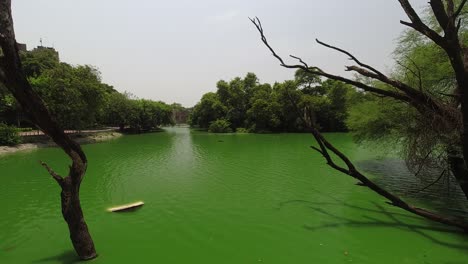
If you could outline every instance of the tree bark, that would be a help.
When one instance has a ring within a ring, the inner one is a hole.
[[[17,43],[15,37],[11,12],[11,0],[0,0],[0,46],[3,52],[4,56],[0,58],[0,81],[12,94],[21,106],[30,119],[35,124],[59,146],[68,155],[72,162],[70,167],[68,176],[62,177],[56,173],[44,163],[42,164],[61,187],[62,214],[69,227],[70,237],[74,247],[79,257],[83,260],[88,260],[97,257],[94,244],[84,219],[79,197],[79,189],[87,168],[87,159],[79,144],[70,138],[56,122],[51,116],[43,101],[33,89],[27,79],[22,67],[18,51]]]
[[[75,250],[82,260],[88,260],[96,257],[96,253],[93,241],[90,234],[86,223],[84,219],[79,197],[79,186],[74,185],[70,180],[65,180],[63,186],[62,185],[61,198],[62,214],[69,227],[71,240]]]
[[[449,155],[448,159],[449,161],[450,169],[461,189],[465,195],[465,196],[468,200],[468,170],[466,166],[465,160],[461,157],[450,154]]]

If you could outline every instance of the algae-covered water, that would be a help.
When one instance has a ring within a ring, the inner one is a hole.
[[[313,139],[308,134],[274,134],[270,135],[238,134],[218,135],[191,131],[186,128],[169,128],[165,132],[124,137],[104,143],[83,146],[89,158],[89,168],[81,189],[81,198],[86,219],[95,242],[99,257],[90,263],[218,263],[232,264],[259,263],[297,264],[324,263],[468,263],[468,238],[446,227],[428,222],[384,203],[384,199],[362,187],[356,186],[354,180],[327,167],[320,155],[309,148]],[[0,157],[0,263],[74,263],[76,259],[69,240],[67,227],[61,216],[59,198],[59,187],[38,164],[39,160],[48,162],[50,166],[62,173],[66,171],[68,161],[60,149],[48,148]],[[369,149],[358,148],[347,134],[328,134],[329,139],[356,161],[365,163],[376,159],[376,153]],[[107,207],[142,200],[146,205],[134,212],[117,214],[105,212]]]

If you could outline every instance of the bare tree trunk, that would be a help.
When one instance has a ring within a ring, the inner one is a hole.
[[[75,250],[82,260],[92,259],[96,257],[96,254],[93,241],[88,230],[88,228],[84,218],[80,203],[79,196],[79,188],[71,183],[71,181],[67,181],[70,183],[64,183],[62,187],[61,196],[62,213],[64,218],[68,225],[70,232],[70,237],[73,244]]]
[[[84,219],[79,197],[79,189],[87,168],[87,159],[79,144],[66,135],[51,116],[43,101],[32,88],[27,79],[22,68],[21,62],[19,57],[17,43],[15,37],[11,12],[11,0],[0,0],[0,46],[3,52],[4,56],[0,58],[0,83],[4,84],[13,95],[30,119],[34,123],[60,147],[68,155],[72,162],[69,171],[68,176],[62,177],[49,168],[46,163],[41,162],[62,189],[61,197],[62,211],[63,216],[69,227],[70,237],[74,247],[79,257],[84,260],[94,259],[97,255],[95,249],[94,244]]]

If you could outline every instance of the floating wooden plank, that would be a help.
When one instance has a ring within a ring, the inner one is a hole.
[[[144,202],[142,201],[138,201],[138,202],[127,204],[115,207],[108,208],[107,211],[112,212],[121,212],[134,210],[144,205]]]

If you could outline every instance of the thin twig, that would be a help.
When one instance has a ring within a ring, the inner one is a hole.
[[[40,163],[49,173],[57,182],[61,187],[63,183],[63,178],[50,168],[45,162],[39,161]]]

